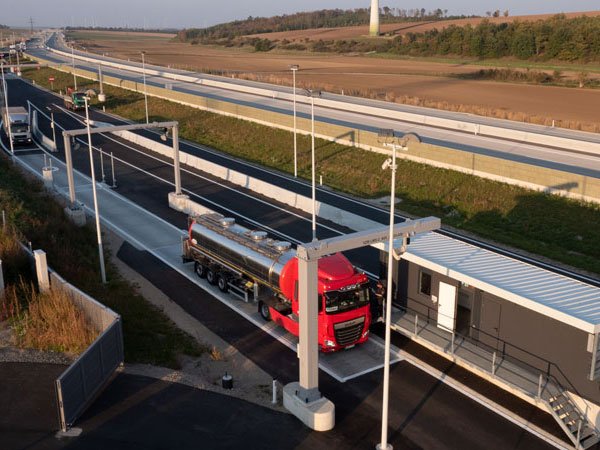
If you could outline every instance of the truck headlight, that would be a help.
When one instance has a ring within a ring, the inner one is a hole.
[[[335,347],[336,345],[337,344],[333,341],[329,340],[325,340],[324,342],[325,346],[330,347]]]
[[[362,336],[363,340],[365,338],[369,335],[369,329],[367,329],[363,332]]]

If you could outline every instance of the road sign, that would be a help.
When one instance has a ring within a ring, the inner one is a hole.
[[[55,81],[55,77],[51,76],[50,75],[48,79],[51,84],[51,90],[53,90],[53,82]]]
[[[55,78],[51,76],[47,79],[51,82],[54,82],[55,80]]]

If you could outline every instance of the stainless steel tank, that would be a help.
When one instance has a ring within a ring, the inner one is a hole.
[[[265,231],[250,230],[240,225],[236,224],[234,219],[215,213],[196,216],[190,227],[189,234],[191,245],[202,252],[227,264],[236,269],[249,274],[268,284],[279,288],[279,279],[286,264],[296,256],[296,250],[291,248],[291,243],[270,239]]]

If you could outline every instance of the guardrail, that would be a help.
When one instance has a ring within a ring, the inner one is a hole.
[[[513,140],[531,144],[554,147],[589,153],[600,154],[600,143],[582,140],[549,135],[535,132],[518,130],[512,128],[488,125],[444,118],[391,109],[357,104],[351,104],[353,112],[418,124],[420,125],[440,128],[497,138],[504,140]],[[144,73],[166,78],[230,90],[292,101],[294,94],[279,91],[238,84],[229,81],[225,82],[192,76],[178,74],[162,70],[146,68]],[[74,55],[77,59],[100,65],[136,72],[143,73],[143,68],[134,65],[117,63],[105,60],[78,55]],[[327,108],[342,110],[348,110],[350,103],[320,98],[314,99],[315,105]],[[70,58],[72,54],[48,47],[50,51]],[[298,95],[295,100],[300,103],[310,103],[309,99]]]

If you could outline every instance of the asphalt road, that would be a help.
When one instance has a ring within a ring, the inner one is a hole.
[[[551,448],[548,444],[406,362],[393,365],[391,372],[390,439],[395,448],[475,449],[480,448],[509,449],[534,449]],[[297,379],[297,360],[294,353],[184,278],[127,245],[118,255],[150,280],[208,327],[271,374],[284,382]],[[187,403],[185,395],[174,396],[175,405],[166,401],[127,406],[129,399],[137,394],[128,390],[110,391],[119,384],[113,384],[87,414],[92,414],[98,404],[105,405],[98,416],[125,408],[125,412],[91,430],[101,430],[97,440],[107,448],[129,446],[164,448],[166,435],[178,436],[185,431],[187,442],[216,444],[211,431],[197,415],[197,409],[206,406],[208,413],[212,412],[211,404],[198,400]],[[337,427],[330,433],[312,433],[296,423],[294,428],[303,438],[296,441],[293,429],[280,428],[276,434],[269,419],[262,423],[268,428],[268,442],[283,448],[306,448],[323,445],[329,448],[372,448],[379,438],[381,401],[381,371],[376,371],[342,384],[321,372],[320,377],[321,390],[337,405]],[[119,193],[181,228],[185,228],[185,216],[167,208],[166,195],[173,188],[122,163],[116,165]],[[94,143],[128,161],[144,166],[147,171],[171,179],[172,173],[166,162],[153,159],[106,138],[99,137]],[[263,203],[260,210],[253,204],[246,208],[255,214],[256,220],[267,221],[277,227],[287,226],[286,231],[302,238],[310,231],[309,222],[297,216],[285,216],[279,208],[263,213]],[[234,194],[225,187],[218,187],[208,182],[185,178],[184,187],[193,185],[193,192],[203,197],[227,201],[232,209],[246,206],[251,200],[246,196],[233,201]],[[10,80],[9,87],[11,105],[24,104],[27,98],[33,99],[38,105],[55,102],[56,98],[19,81]],[[536,416],[545,427],[556,432],[556,425],[536,409],[505,394],[503,398],[525,417]],[[90,173],[87,149],[74,151],[74,167],[85,173]],[[56,119],[62,126],[81,128],[80,124],[64,113],[57,113]],[[231,431],[245,417],[229,416]],[[86,438],[86,422],[95,418],[87,415],[80,421]],[[261,426],[252,418],[248,418],[252,431]],[[280,446],[282,436],[294,447]],[[98,443],[90,439],[89,446],[80,448],[91,448]],[[101,404],[108,392],[116,392]],[[233,433],[238,440],[244,433]],[[230,432],[225,428],[221,433],[226,435]],[[270,448],[265,445],[255,448]]]
[[[141,376],[118,374],[76,423],[82,431],[78,437],[56,437],[58,420],[54,400],[53,381],[65,367],[56,365],[23,363],[0,363],[0,374],[3,382],[0,386],[0,445],[3,450],[106,449],[122,450],[139,449],[230,449],[242,448],[266,450],[308,449],[312,450],[347,449],[373,449],[379,438],[377,400],[381,395],[379,389],[366,386],[357,388],[355,397],[347,400],[356,406],[343,416],[338,413],[336,429],[325,433],[313,432],[291,415],[271,410],[233,397]],[[489,416],[490,423],[483,430],[471,421],[481,412],[467,404],[461,409],[460,395],[435,380],[421,377],[418,371],[398,364],[393,373],[405,377],[407,383],[414,383],[411,393],[399,386],[391,391],[402,404],[389,418],[396,424],[389,438],[395,449],[543,449],[552,447],[542,445],[524,430],[515,430]]]
[[[352,104],[362,104],[399,110],[408,110],[404,105],[391,105],[387,103],[327,94],[326,98],[349,102],[347,110],[340,110],[315,106],[316,120],[376,132],[382,128],[391,128],[401,133],[414,132],[422,138],[423,142],[530,164],[600,178],[600,157],[530,144],[510,141],[431,127],[352,112]],[[292,103],[286,100],[276,99],[179,81],[157,76],[146,76],[146,84],[163,87],[168,84],[174,90],[291,115],[292,111]],[[418,110],[420,114],[434,115],[447,118],[488,123],[507,128],[522,129],[600,143],[600,137],[593,134],[564,130],[556,130],[538,126],[486,119],[444,111],[435,111],[426,108]],[[28,52],[51,61],[71,64],[71,58],[59,55],[41,48],[30,48]],[[134,72],[105,67],[103,73],[142,83],[142,74]],[[310,119],[310,105],[297,103],[298,116]],[[75,62],[75,67],[96,72],[98,66],[80,60]],[[53,38],[48,45],[70,52]],[[201,74],[192,74],[202,78],[218,78]],[[118,61],[122,64],[129,64],[125,61]],[[275,89],[285,90],[284,86]],[[229,84],[235,81],[226,80]]]

